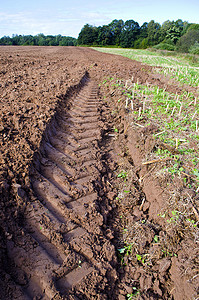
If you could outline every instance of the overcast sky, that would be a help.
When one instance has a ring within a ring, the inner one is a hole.
[[[0,37],[5,35],[12,36],[12,34],[20,34],[24,35],[29,34],[35,35],[39,33],[56,35],[59,34],[68,36],[77,37],[81,29],[86,23],[97,26],[109,24],[113,19],[122,19],[125,21],[131,19],[138,22],[140,26],[146,21],[154,20],[161,24],[167,20],[174,20],[181,19],[193,23],[199,23],[199,0],[157,0],[153,1],[149,0],[78,0],[22,0],[0,0]]]

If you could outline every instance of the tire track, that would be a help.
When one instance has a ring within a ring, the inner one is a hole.
[[[61,102],[53,119],[45,131],[42,143],[39,151],[35,156],[31,173],[32,183],[35,199],[27,207],[24,225],[24,236],[17,245],[9,241],[10,254],[24,279],[23,289],[27,298],[44,299],[69,299],[69,295],[76,295],[80,299],[92,299],[92,291],[98,289],[103,300],[110,296],[117,276],[113,267],[116,258],[114,247],[104,235],[101,228],[104,222],[103,217],[99,212],[98,205],[102,200],[100,196],[100,190],[103,189],[100,174],[102,167],[101,158],[103,154],[98,145],[102,137],[103,127],[101,112],[101,105],[99,97],[97,84],[85,76],[81,82],[82,88],[71,100],[70,110],[65,100]]]

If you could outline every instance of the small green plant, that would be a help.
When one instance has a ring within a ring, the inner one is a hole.
[[[117,176],[119,178],[126,179],[128,175],[126,171],[122,170]]]
[[[78,262],[78,267],[81,268],[82,261],[80,259]]]
[[[156,234],[154,237],[154,242],[157,243],[159,242],[159,238]]]
[[[195,221],[189,218],[190,219],[186,219],[186,221],[190,223],[190,225],[194,226],[192,227],[197,227],[197,225]]]
[[[133,291],[131,294],[127,294],[127,298],[128,300],[132,300],[135,299],[139,294],[140,296],[140,289],[137,289],[137,287],[132,287]]]
[[[172,214],[174,216],[169,219],[167,219],[167,222],[170,223],[174,222],[174,223],[178,221],[179,219],[179,217],[180,213],[178,211],[174,210],[173,209]]]
[[[169,155],[171,155],[171,152],[166,149],[165,150],[158,148],[155,153],[157,155],[159,155],[167,157]]]
[[[119,249],[118,250],[120,254],[126,254],[128,256],[131,252],[132,254],[132,248],[133,244],[130,244],[126,243],[126,244],[123,248]]]
[[[122,266],[124,263],[124,258],[125,256],[129,256],[132,252],[132,250],[133,244],[128,244],[126,241],[125,244],[123,248],[117,249],[119,253],[119,256],[121,264]]]
[[[177,257],[177,254],[175,253],[173,253],[167,250],[162,249],[162,252],[166,258],[167,257],[170,256],[168,257],[173,257],[173,256]]]
[[[162,213],[164,214],[156,214],[159,216],[163,218],[167,217],[166,216],[166,213]]]
[[[136,254],[136,259],[142,263],[143,265],[145,262],[145,255]]]
[[[124,190],[124,193],[128,193],[126,194],[130,193],[130,190]]]
[[[172,174],[172,176],[178,174],[176,175],[180,175],[182,171],[183,173],[184,169],[183,167],[179,167],[179,164],[177,163],[175,163],[172,167],[168,168],[168,172]]]
[[[199,179],[199,170],[198,169],[194,169],[193,172],[193,173],[197,178],[198,181]]]

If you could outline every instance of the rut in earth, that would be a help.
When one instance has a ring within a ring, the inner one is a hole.
[[[104,235],[102,228],[104,221],[99,209],[103,187],[100,173],[103,168],[102,159],[103,154],[99,147],[99,142],[102,138],[103,126],[101,108],[101,102],[99,97],[97,84],[86,76],[82,81],[82,86],[79,92],[72,99],[70,109],[63,101],[46,130],[39,150],[34,159],[32,174],[32,187],[36,198],[27,207],[24,225],[24,237],[18,245],[10,244],[10,255],[20,272],[20,276],[27,278],[22,289],[24,299],[38,297],[45,299],[57,299],[64,298],[68,299],[68,295],[73,292],[78,296],[72,299],[87,299],[84,289],[85,283],[90,288],[89,284],[99,289],[101,285],[104,294],[103,299],[109,298],[107,288],[112,289],[117,276],[113,266],[116,259],[114,247]]]

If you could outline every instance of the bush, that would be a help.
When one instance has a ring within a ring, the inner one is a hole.
[[[163,50],[174,51],[175,50],[175,46],[167,43],[161,43],[153,47],[156,49]]]
[[[144,38],[139,38],[139,39],[135,41],[134,46],[135,49],[146,49],[148,46],[148,39],[146,38],[142,39]]]
[[[196,41],[194,45],[192,45],[189,49],[189,53],[199,55],[199,43]]]
[[[192,46],[197,42],[199,42],[199,30],[190,30],[178,40],[177,45],[177,50],[181,52],[188,52],[191,46]]]
[[[188,29],[187,32],[191,31],[192,30],[199,30],[199,24],[194,24],[196,23],[192,24],[191,24]]]

